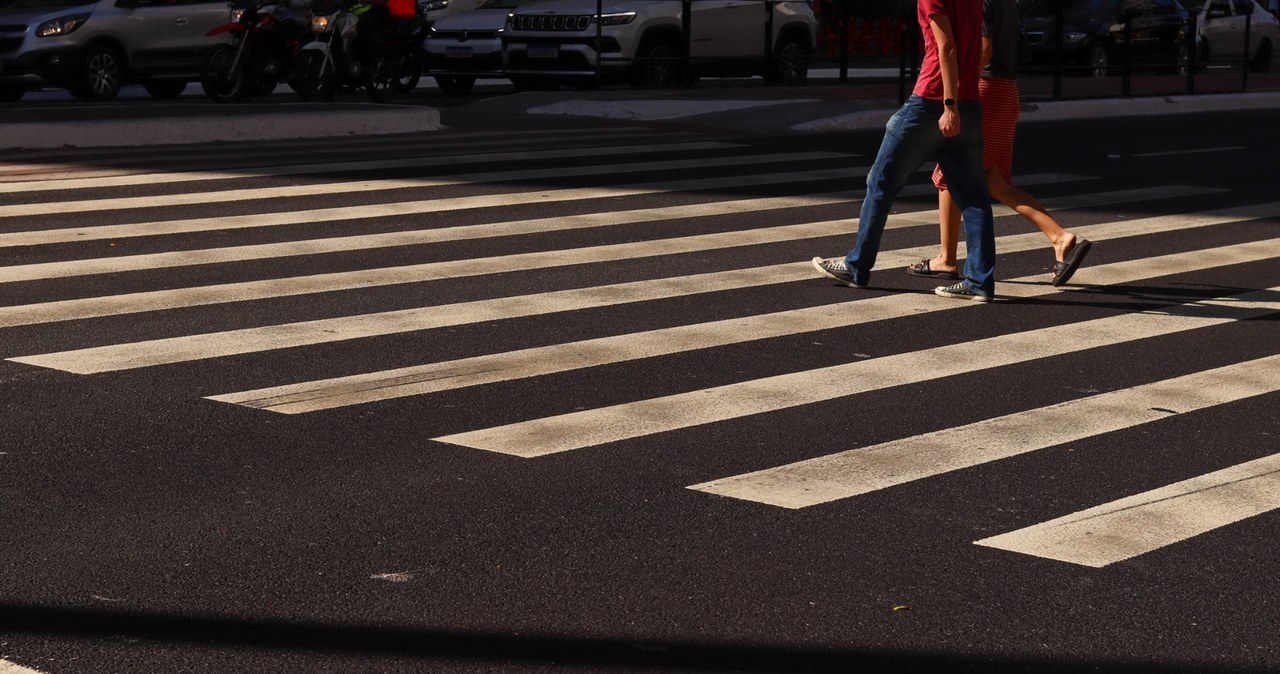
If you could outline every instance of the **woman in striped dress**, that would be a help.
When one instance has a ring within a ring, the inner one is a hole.
[[[1020,109],[1020,99],[1017,81],[1019,58],[1019,20],[1016,0],[984,0],[983,56],[986,66],[979,84],[983,141],[983,160],[990,195],[1036,225],[1048,238],[1054,250],[1055,258],[1051,283],[1056,286],[1066,283],[1079,267],[1091,245],[1063,228],[1032,195],[1013,184],[1010,173],[1012,160],[1014,132]],[[948,190],[940,167],[935,167],[932,180],[939,190],[940,236],[940,255],[909,266],[907,271],[915,275],[949,279],[958,278],[957,245],[961,215]]]

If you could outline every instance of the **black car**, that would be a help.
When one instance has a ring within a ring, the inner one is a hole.
[[[1054,66],[1061,63],[1068,71],[1102,77],[1127,63],[1135,67],[1155,67],[1185,74],[1190,54],[1190,28],[1188,11],[1176,0],[1034,0],[1023,12],[1023,25],[1030,64],[1034,66]]]

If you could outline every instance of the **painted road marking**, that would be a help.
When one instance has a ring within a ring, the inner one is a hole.
[[[869,493],[902,484],[1152,422],[1198,410],[1280,390],[1280,359],[1278,355],[1097,395],[915,436],[698,484],[689,489],[787,508],[804,508]],[[1011,534],[991,540],[996,548],[1011,545],[1048,545],[1047,539],[1076,530],[1069,528],[1057,529],[1046,525],[1024,535]]]
[[[872,391],[1151,338],[1280,312],[1280,287],[1186,305],[1174,305],[1160,312],[1147,311],[999,336],[976,341],[775,376],[678,394],[438,437],[436,441],[527,458],[542,456],[852,396],[850,382],[857,382],[857,393]]]

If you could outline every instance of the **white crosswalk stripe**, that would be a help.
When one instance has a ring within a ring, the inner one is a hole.
[[[23,284],[28,303],[0,306],[0,328],[56,335],[61,325],[127,316],[157,317],[172,309],[217,318],[190,330],[157,318],[155,335],[145,326],[124,336],[78,337],[78,344],[5,353],[7,361],[87,376],[180,364],[200,373],[211,359],[288,357],[284,350],[327,344],[360,355],[373,338],[514,319],[534,319],[626,307],[641,313],[657,302],[687,296],[712,302],[720,293],[817,280],[804,260],[723,268],[739,252],[851,237],[850,189],[866,171],[857,154],[834,151],[759,152],[746,143],[678,141],[484,152],[480,143],[456,154],[373,159],[353,154],[321,163],[255,162],[222,170],[59,168],[56,160],[0,170],[7,202],[0,204],[0,249],[15,262],[0,267],[0,283]],[[467,427],[440,429],[424,440],[525,459],[569,454],[590,462],[591,448],[652,438],[906,386],[1181,335],[1206,334],[1280,312],[1280,285],[1261,289],[1222,288],[1193,302],[1172,294],[1164,307],[1075,318],[976,340],[818,366],[796,359],[783,374],[752,374],[719,385],[684,388],[491,425],[481,408]],[[1009,458],[1270,395],[1280,390],[1280,354],[1162,379],[1126,382],[1112,390],[863,447],[830,447],[824,455],[676,488],[790,509],[830,504],[920,480],[936,480]],[[308,414],[417,396],[459,396],[457,392],[622,364],[634,367],[697,352],[713,359],[726,347],[945,312],[948,316],[995,309],[910,293],[876,296],[854,293],[830,304],[775,307],[724,319],[674,319],[656,327],[626,327],[581,339],[568,330],[542,342],[410,364],[328,372],[322,362],[301,376],[237,391],[216,381],[201,382],[211,401],[286,414]],[[1093,289],[1271,261],[1280,256],[1280,238],[1264,227],[1242,240],[1243,222],[1280,219],[1280,202],[1236,204],[1225,190],[1185,184],[1107,191],[1080,174],[1020,175],[1021,185],[1053,184],[1071,193],[1043,199],[1055,211],[1125,206],[1071,228],[1079,237],[1117,245],[1176,232],[1236,232],[1210,245],[1116,261],[1092,260],[1075,279]],[[1103,504],[1079,503],[1077,512],[975,542],[981,546],[1094,567],[1112,564],[1280,508],[1274,455]],[[618,282],[584,281],[566,288],[451,299],[429,306],[310,314],[302,320],[235,321],[256,302],[337,293],[393,293],[401,286],[514,272],[534,274],[680,256],[719,256],[713,271]],[[397,248],[473,242],[496,245],[570,232],[584,240],[439,259],[396,258]],[[209,216],[209,207],[233,195],[236,201],[308,198],[308,209]],[[1060,293],[1040,274],[1000,281],[997,294],[1012,299],[1048,298]],[[1046,250],[1044,235],[1024,229],[997,238],[1000,255]],[[935,253],[935,243],[880,251],[878,269],[904,266]],[[326,223],[365,223],[384,217],[401,229],[335,236],[313,228]],[[936,230],[936,210],[894,212],[889,228]],[[325,255],[384,251],[392,262],[329,269]],[[268,279],[257,269],[228,263],[289,261],[305,272]],[[61,220],[51,228],[23,227],[29,217],[52,225],[41,193],[58,189]],[[1197,211],[1171,214],[1138,206],[1205,196]],[[315,205],[314,197],[335,193],[365,195],[359,205]],[[139,244],[114,255],[91,243],[117,240]],[[213,282],[183,268],[229,268]],[[142,186],[174,185],[165,196],[137,196]],[[619,196],[652,199],[627,210],[616,209]],[[456,224],[422,216],[464,213],[475,216]],[[526,218],[506,220],[513,205],[539,209]],[[909,187],[903,197],[932,195],[931,185]],[[661,172],[662,180],[628,181],[643,172]],[[306,177],[297,184],[259,181],[286,176]],[[90,213],[103,214],[103,225],[76,221]],[[721,175],[731,167],[749,167],[749,175]],[[395,195],[403,189],[422,189],[410,201]],[[38,292],[46,283],[60,290],[47,299]],[[439,175],[467,165],[477,172]],[[609,187],[582,181],[606,176]],[[786,172],[777,162],[805,164]],[[724,229],[727,219],[752,223]],[[850,214],[829,219],[844,204]]]

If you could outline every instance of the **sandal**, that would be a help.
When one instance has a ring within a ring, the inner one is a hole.
[[[956,272],[942,271],[937,271],[930,268],[930,259],[923,259],[921,262],[907,266],[908,273],[913,275],[932,278],[954,280],[960,278]]]
[[[1091,242],[1081,239],[1066,254],[1063,261],[1054,263],[1051,284],[1055,286],[1060,286],[1068,282],[1083,261],[1091,246]]]

